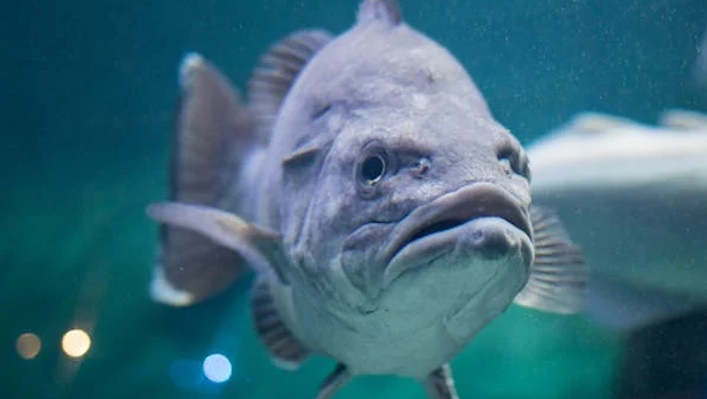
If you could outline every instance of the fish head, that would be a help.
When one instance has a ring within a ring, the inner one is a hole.
[[[300,273],[294,279],[321,297],[321,305],[342,313],[370,314],[381,310],[417,314],[413,319],[418,324],[467,306],[481,290],[495,293],[500,313],[510,303],[526,282],[533,255],[528,161],[518,140],[491,116],[485,100],[463,67],[444,47],[402,22],[394,24],[374,21],[359,24],[326,46],[304,69],[285,100],[276,124],[276,145],[283,159],[281,179],[283,192],[279,207],[284,240]]]

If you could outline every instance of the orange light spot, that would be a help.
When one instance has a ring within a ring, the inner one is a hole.
[[[69,357],[80,357],[86,354],[90,348],[91,344],[91,340],[88,334],[84,331],[80,329],[74,329],[65,333],[62,339],[62,349]]]
[[[23,359],[27,360],[31,360],[37,356],[41,349],[41,341],[38,336],[32,333],[25,333],[20,335],[17,339],[16,344],[16,348],[18,353]]]

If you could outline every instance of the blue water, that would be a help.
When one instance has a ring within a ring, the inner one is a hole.
[[[261,51],[293,30],[315,26],[339,33],[351,26],[357,0],[169,1],[142,0],[54,2],[27,0],[3,5],[0,49],[5,56],[1,72],[3,131],[0,161],[4,193],[0,202],[0,258],[5,274],[0,281],[2,327],[0,331],[2,398],[124,398],[129,396],[160,398],[312,398],[332,361],[316,358],[295,374],[272,367],[254,334],[246,304],[250,279],[240,282],[227,294],[191,309],[166,309],[152,304],[146,294],[156,243],[156,227],[143,216],[146,203],[166,197],[168,154],[177,89],[177,63],[187,51],[198,50],[225,71],[241,91]],[[465,65],[485,95],[495,116],[526,144],[584,110],[602,111],[648,122],[669,106],[707,111],[707,95],[691,86],[688,76],[700,35],[707,24],[707,3],[703,0],[659,0],[443,1],[402,0],[406,21],[446,45]],[[580,316],[558,317],[513,307],[493,324],[453,363],[459,392],[465,398],[610,398],[617,392],[624,339]],[[391,377],[364,377],[345,387],[337,398],[425,398],[416,382]],[[92,339],[90,351],[78,359],[69,359],[60,348],[61,334],[72,328],[86,329]],[[205,377],[204,359],[218,352],[231,362],[230,379],[218,384]],[[14,345],[19,335],[31,331],[41,339],[42,347],[32,360],[21,359]]]

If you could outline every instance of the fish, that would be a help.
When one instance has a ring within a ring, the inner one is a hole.
[[[580,248],[575,245],[551,209],[531,206],[529,161],[519,141],[493,117],[482,95],[464,68],[445,47],[405,23],[396,0],[362,0],[353,27],[336,37],[320,28],[296,31],[275,44],[262,56],[249,81],[246,103],[224,74],[198,53],[187,54],[180,67],[180,96],[172,154],[169,200],[148,205],[147,214],[160,224],[160,242],[149,293],[158,303],[187,307],[225,291],[240,275],[255,272],[250,304],[254,328],[276,366],[294,370],[313,355],[335,360],[334,370],[323,380],[316,397],[327,399],[358,375],[395,375],[419,380],[431,399],[458,398],[449,362],[489,323],[513,304],[559,314],[580,312],[587,271]]]
[[[587,263],[592,271],[587,284],[585,303],[586,314],[602,325],[618,331],[632,332],[693,312],[707,309],[707,290],[704,284],[707,279],[707,204],[704,200],[707,196],[707,114],[697,111],[670,108],[661,114],[657,124],[640,123],[620,116],[590,112],[580,113],[547,135],[528,146],[528,156],[533,167],[532,195],[535,202],[552,208],[561,217],[568,232],[582,249]]]

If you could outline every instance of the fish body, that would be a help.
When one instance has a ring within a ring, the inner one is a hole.
[[[456,398],[448,363],[485,325],[513,303],[564,314],[578,310],[586,272],[581,255],[551,212],[531,207],[528,160],[517,139],[492,117],[484,98],[462,66],[445,48],[403,22],[397,2],[389,0],[363,0],[355,26],[335,39],[321,30],[297,31],[265,53],[249,84],[249,107],[244,106],[224,75],[199,55],[188,55],[181,68],[182,93],[172,168],[171,203],[151,205],[148,214],[163,223],[159,258],[150,292],[156,300],[183,307],[219,293],[248,268],[258,273],[251,301],[255,327],[276,364],[294,369],[311,354],[333,357],[339,365],[324,383],[318,397],[325,399],[356,374],[392,374],[420,379],[432,398]]]
[[[703,200],[707,195],[707,116],[698,112],[672,110],[665,113],[658,125],[652,126],[613,116],[591,113],[582,114],[528,148],[534,176],[532,185],[534,201],[553,208],[561,217],[573,239],[581,246],[592,272],[588,285],[587,311],[605,324],[623,329],[635,329],[697,308],[707,308],[707,290],[703,282],[707,279],[707,203]]]

